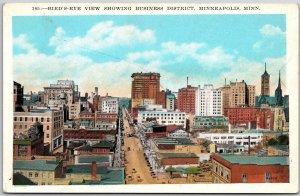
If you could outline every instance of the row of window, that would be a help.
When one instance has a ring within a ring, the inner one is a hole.
[[[23,122],[21,121],[28,122],[35,122],[33,121],[38,122],[50,122],[50,118],[48,117],[49,118],[39,117],[14,117],[14,121],[18,121]]]
[[[159,113],[161,114],[157,113],[153,113],[155,114],[151,113],[147,114],[143,113],[143,116],[147,116],[145,115],[150,116],[185,116],[185,114],[180,114],[182,113],[176,114],[178,113],[173,114],[172,112],[172,114],[168,114],[164,113],[165,114]]]
[[[31,128],[27,125],[14,125],[14,129],[28,129]],[[51,127],[47,125],[46,128],[46,130],[49,130],[50,128]]]

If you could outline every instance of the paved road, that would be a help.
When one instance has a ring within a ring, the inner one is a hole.
[[[128,133],[132,134],[133,130],[131,129],[129,124],[125,117],[125,112],[123,115],[123,119],[125,129],[124,132],[125,132],[124,143],[125,157],[127,161],[125,165],[125,170],[127,178],[126,179],[126,183],[131,184],[151,184],[156,183],[154,179],[152,178],[143,153],[143,149],[139,139],[136,137],[127,137],[126,134]],[[133,180],[129,181],[128,178],[129,175],[131,175],[133,179]],[[141,180],[139,183],[138,179],[139,175]],[[127,150],[129,146],[130,150]],[[135,169],[135,172],[132,170]]]
[[[152,178],[151,174],[143,153],[144,153],[140,140],[136,137],[126,137],[127,133],[132,134],[134,130],[129,124],[126,118],[125,112],[123,110],[123,121],[125,130],[124,131],[125,134],[124,139],[124,145],[123,150],[125,150],[125,158],[127,162],[125,165],[126,181],[127,184],[169,184],[167,183],[175,184],[198,183],[210,183],[211,175],[204,173],[205,177],[200,178],[198,177],[190,176],[189,179],[183,178],[164,178],[162,179]],[[138,182],[138,175],[143,180]],[[130,176],[134,179],[128,180],[128,176]],[[136,173],[133,173],[133,169],[135,169]],[[127,150],[129,146],[130,150]],[[198,181],[194,181],[195,178]]]

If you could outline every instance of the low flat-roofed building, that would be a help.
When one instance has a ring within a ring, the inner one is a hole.
[[[249,136],[250,138],[250,147],[253,147],[259,144],[263,139],[263,133],[258,131],[259,130],[256,130],[252,132],[244,131],[246,132],[236,133],[200,133],[198,134],[198,138],[206,139],[212,141],[213,143],[224,144],[232,144],[245,146],[246,149],[248,149],[249,145]]]
[[[81,165],[92,164],[94,162],[99,166],[111,167],[112,165],[112,155],[108,154],[109,155],[89,155],[83,154],[85,155],[81,155],[75,156],[75,165]]]
[[[27,178],[38,185],[51,185],[55,183],[55,179],[58,178],[62,178],[63,176],[63,170],[62,163],[61,161],[47,160],[14,160],[13,165],[13,169],[14,173],[17,173]]]
[[[150,148],[152,152],[165,153],[188,153],[201,154],[205,148],[203,146],[197,145],[187,138],[156,138],[151,140],[150,141]]]
[[[289,156],[268,156],[246,155],[218,154],[212,154],[211,157],[213,166],[212,175],[213,175],[212,180],[213,183],[289,183]]]
[[[228,130],[229,119],[227,117],[219,116],[212,116],[214,117],[208,116],[195,116],[192,123],[192,131],[201,131],[199,132],[209,131]]]
[[[158,159],[160,164],[163,169],[165,169],[171,166],[175,168],[184,168],[191,167],[195,166],[195,167],[199,165],[199,158],[196,154],[192,153],[161,153],[158,155]]]
[[[94,170],[92,167],[94,166],[88,165],[68,165],[66,168],[66,179],[69,179],[71,183],[69,184],[74,185],[110,185],[125,184],[125,179],[124,168],[99,167],[94,167]]]
[[[161,125],[173,125],[173,124],[181,126],[184,128],[186,127],[186,113],[182,112],[168,111],[167,110],[157,111],[153,110],[155,111],[139,111],[138,114],[138,123],[142,123],[152,121],[154,121]]]

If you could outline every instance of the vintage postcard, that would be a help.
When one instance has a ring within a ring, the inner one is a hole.
[[[299,98],[299,19],[297,4],[237,4],[161,3],[17,3],[4,5],[3,25],[4,115],[3,142],[4,146],[3,191],[20,193],[173,193],[298,193]]]

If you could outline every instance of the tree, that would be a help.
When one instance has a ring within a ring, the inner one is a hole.
[[[175,167],[169,166],[166,170],[168,172],[170,172],[171,179],[172,177],[173,172],[174,172],[178,171],[174,168]]]
[[[271,146],[278,145],[278,141],[276,139],[272,138],[271,139],[267,141],[267,146]]]
[[[185,169],[184,172],[186,175],[187,173],[187,182],[189,182],[189,175],[192,174],[199,174],[200,173],[200,169],[197,167],[189,167]]]
[[[278,138],[278,144],[281,145],[289,145],[289,136],[287,135],[280,135]]]

